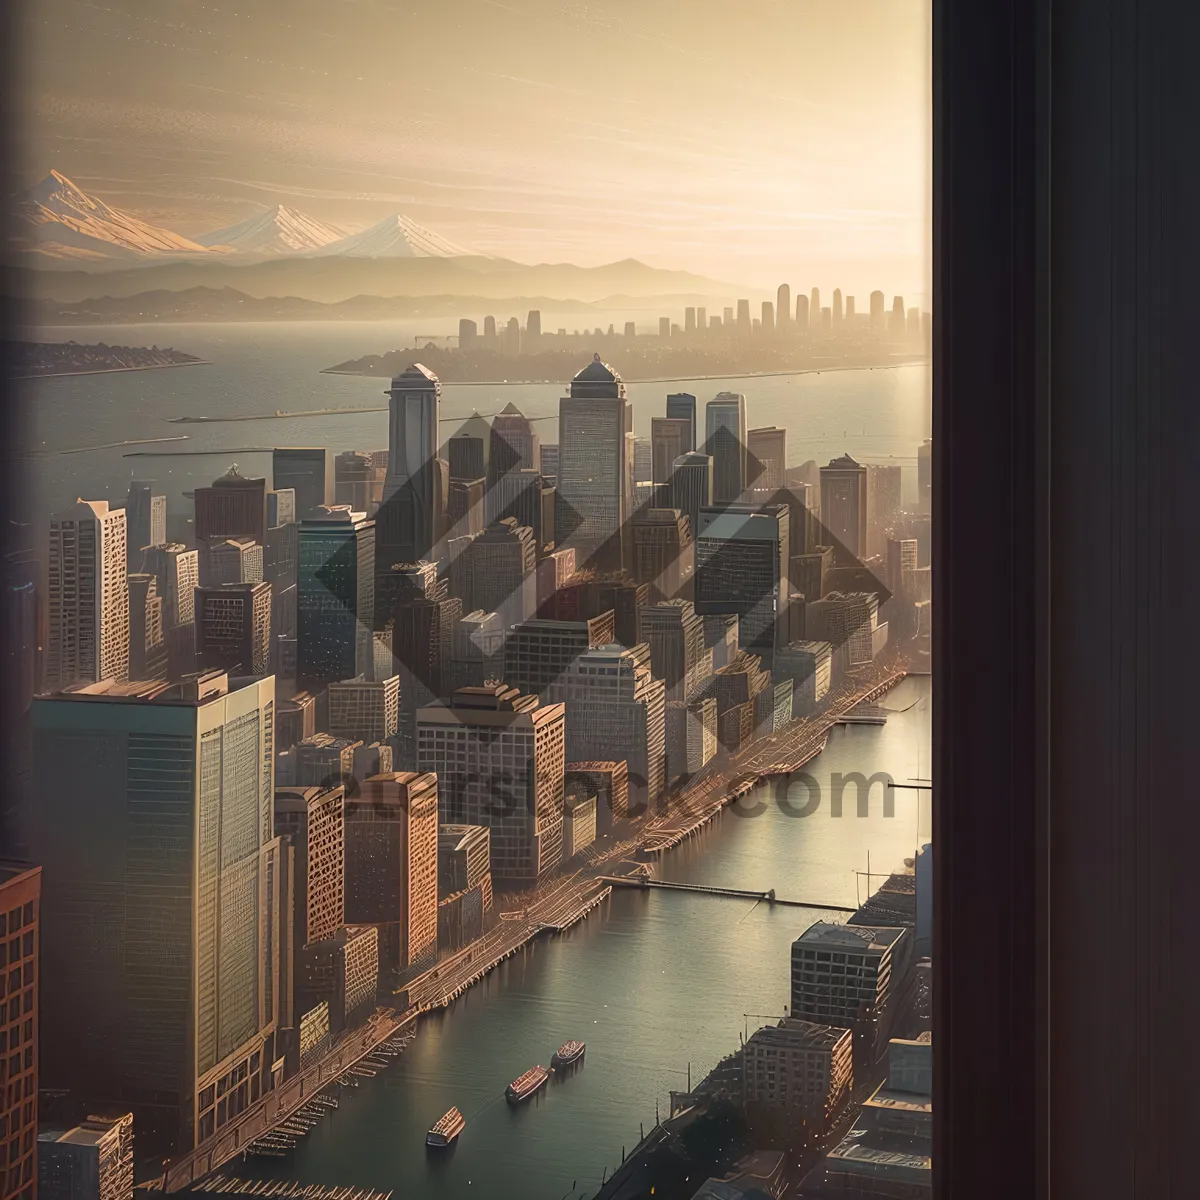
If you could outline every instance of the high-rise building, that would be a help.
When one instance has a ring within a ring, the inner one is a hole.
[[[791,945],[791,1016],[822,1025],[850,1029],[864,1016],[881,1014],[891,996],[893,959],[907,933],[903,927],[884,928],[816,922]]]
[[[32,817],[31,845],[54,885],[44,896],[40,1014],[55,1036],[42,1041],[42,1085],[131,1109],[151,1144],[175,1154],[208,1142],[282,1079],[275,1052],[280,997],[277,945],[281,922],[279,841],[273,838],[273,677],[229,691],[226,675],[214,672],[176,685],[99,683],[34,701],[33,718],[39,803]]]
[[[651,508],[640,511],[633,520],[633,575],[636,582],[649,584],[652,598],[669,600],[677,597],[686,598],[691,593],[695,551],[689,518],[678,509],[670,508]]]
[[[525,344],[527,352],[535,352],[538,348],[542,332],[541,323],[541,310],[528,310],[525,333],[526,337]]]
[[[702,306],[697,306],[696,317],[697,332],[703,334],[707,331],[708,325],[707,312],[706,308]]]
[[[156,491],[150,482],[131,481],[126,501],[127,563],[134,564],[140,562],[142,548],[149,546],[158,546],[166,543],[167,501],[166,495]]]
[[[915,600],[915,589],[913,576],[919,566],[917,539],[888,537],[886,543],[887,578],[889,591],[895,596],[906,596]]]
[[[843,561],[855,561],[867,556],[868,470],[845,453],[820,469],[822,523],[838,542],[840,554],[835,546],[835,556]]]
[[[505,635],[504,626],[498,614],[476,610],[463,614],[452,631],[449,689],[453,690],[467,686],[482,686],[490,680],[497,680],[503,677]]]
[[[374,627],[375,577],[375,523],[344,507],[318,506],[310,511],[300,524],[298,540],[297,633],[297,673],[302,686],[320,688],[332,682],[369,673],[373,659],[372,631]]]
[[[524,469],[537,469],[539,462],[539,441],[530,421],[511,401],[493,419],[491,429],[487,479],[491,487],[497,479],[509,472]]]
[[[641,614],[641,629],[651,655],[651,665],[654,675],[663,681],[665,689],[664,697],[667,702],[687,702],[699,694],[711,672],[711,652],[705,649],[703,618],[697,614],[692,603],[678,598],[645,607]]]
[[[486,481],[482,476],[472,480],[453,479],[449,481],[447,512],[449,527],[448,542],[460,537],[470,537],[481,533],[484,527],[484,505],[486,490]]]
[[[594,797],[596,801],[598,830],[602,832],[611,831],[615,822],[629,817],[628,768],[624,760],[572,762],[567,764],[565,789],[576,799],[586,796]]]
[[[336,737],[362,741],[366,744],[385,741],[396,736],[398,731],[400,696],[400,681],[398,676],[392,676],[378,681],[354,679],[331,683],[328,688],[328,724],[330,734]]]
[[[166,679],[168,675],[168,659],[162,617],[163,601],[157,594],[157,581],[154,575],[146,573],[136,573],[128,575],[129,605],[129,643],[130,649],[129,678],[135,680]]]
[[[569,396],[560,401],[559,430],[560,459],[557,492],[556,538],[558,546],[575,549],[579,567],[620,568],[625,562],[625,529],[633,505],[632,410],[621,378],[597,356],[572,379]]]
[[[559,448],[557,443],[550,444],[542,443],[539,450],[539,468],[543,476],[552,479],[557,483],[560,459]]]
[[[734,321],[734,309],[731,307],[723,307],[722,325],[723,329],[728,333],[733,331]]]
[[[478,327],[475,321],[468,318],[461,318],[459,322],[458,347],[460,351],[468,351],[474,349],[478,334]]]
[[[204,562],[203,582],[209,586],[243,583],[254,584],[264,582],[264,547],[250,538],[238,537],[214,540],[208,543]]]
[[[441,824],[438,833],[438,849],[437,872],[439,899],[487,883],[490,903],[490,831],[485,825]]]
[[[0,938],[6,947],[4,977],[7,1020],[0,1018],[0,1030],[7,1046],[3,1056],[5,1087],[0,1093],[0,1118],[5,1121],[6,1171],[0,1171],[0,1196],[5,1200],[36,1200],[38,1169],[37,1153],[39,1084],[44,1076],[39,1069],[40,1019],[39,992],[44,971],[44,955],[40,942],[42,923],[42,867],[11,859],[0,859]]]
[[[903,338],[906,334],[907,323],[906,310],[902,296],[895,296],[888,324],[888,334],[894,338]]]
[[[374,511],[376,498],[373,493],[375,481],[375,472],[370,454],[364,451],[349,450],[338,454],[334,463],[334,505],[347,505],[353,510],[370,514]]]
[[[746,485],[747,471],[747,440],[746,397],[739,393],[721,392],[706,405],[706,439],[705,452],[713,459],[713,504],[733,503],[739,500]]]
[[[810,324],[815,325],[818,323],[822,311],[820,301],[820,297],[819,288],[815,287],[811,289],[809,301],[809,310]]]
[[[775,332],[775,313],[773,301],[766,300],[761,303],[761,309],[760,330],[762,334],[769,336]]]
[[[747,434],[747,487],[772,496],[786,486],[787,429],[771,426],[749,430]]]
[[[389,456],[381,509],[378,514],[376,570],[382,576],[396,563],[413,562],[430,557],[440,537],[448,487],[448,466],[438,458],[441,385],[436,375],[418,362],[394,378],[389,392]]]
[[[917,511],[921,514],[927,514],[931,512],[932,479],[932,439],[927,439],[918,447],[917,456]]]
[[[794,1120],[811,1120],[819,1128],[842,1107],[849,1097],[853,1082],[853,1036],[850,1030],[789,1018],[776,1025],[758,1029],[747,1041],[742,1054],[744,1103],[784,1113]]]
[[[437,773],[442,822],[488,826],[490,831],[491,870],[496,882],[529,886],[553,870],[561,862],[565,755],[565,725],[563,704],[539,705],[536,696],[523,695],[501,683],[487,687],[458,689],[450,702],[420,709],[417,715],[417,756],[419,769]]]
[[[514,316],[509,318],[501,335],[501,352],[510,357],[515,357],[522,352],[522,340],[521,331],[518,319]]]
[[[651,472],[652,481],[658,485],[670,482],[674,461],[692,449],[689,442],[692,431],[692,423],[686,419],[668,417],[664,418],[654,417],[651,422],[652,467]]]
[[[673,462],[669,488],[670,506],[687,515],[693,538],[699,525],[700,509],[713,503],[714,460],[711,454],[692,452],[681,456]]]
[[[267,527],[267,481],[263,478],[241,476],[236,464],[232,464],[227,472],[208,486],[195,489],[195,537],[198,545],[203,546],[225,538],[248,538],[260,544],[264,544]]]
[[[885,297],[883,291],[875,290],[870,293],[870,314],[869,318],[870,326],[873,330],[883,331],[885,324]]]
[[[806,633],[811,637],[831,643],[836,653],[841,655],[844,665],[849,666],[870,663],[886,644],[888,636],[888,622],[878,622],[878,596],[872,592],[850,592],[832,591],[821,600],[806,606]]]
[[[297,521],[295,493],[294,488],[272,489],[267,494],[267,520],[268,530],[276,526],[293,524]]]
[[[855,321],[856,317],[855,297],[851,295],[844,298],[844,319],[846,324],[853,325]]]
[[[102,679],[127,680],[129,665],[129,622],[126,547],[126,510],[110,508],[107,501],[80,501],[72,508],[51,520],[48,566],[48,636],[44,675],[46,688],[56,689],[80,682],[91,683]]]
[[[786,504],[739,505],[701,510],[696,552],[695,603],[697,613],[735,613],[738,617],[738,638],[740,646],[770,662],[775,648],[787,643],[789,630],[786,607],[789,595],[788,572],[790,557],[789,511]]]
[[[272,485],[274,490],[292,489],[295,497],[295,520],[300,521],[315,507],[333,503],[334,483],[332,456],[324,447],[283,447],[272,450]]]
[[[824,699],[830,688],[832,676],[832,647],[829,643],[810,640],[797,640],[776,652],[773,677],[776,684],[790,678],[793,684],[792,712],[796,716],[805,715]]]
[[[292,929],[294,950],[298,953],[308,944],[334,936],[345,923],[344,888],[345,863],[344,842],[344,788],[340,783],[329,786],[276,786],[273,800],[274,834],[291,846],[294,856],[292,875],[293,895]]]
[[[796,298],[795,305],[795,324],[798,332],[805,332],[810,326],[810,317],[809,296],[803,293],[799,293]]]
[[[494,345],[497,334],[496,320],[494,316],[489,315],[484,318],[484,337],[485,343]]]
[[[872,557],[885,553],[887,539],[901,517],[902,509],[902,478],[900,465],[873,464],[867,466],[867,554]]]
[[[300,691],[286,699],[278,700],[276,710],[275,744],[278,751],[286,750],[315,734],[315,698],[310,692]]]
[[[504,646],[504,681],[520,692],[548,698],[573,661],[592,647],[610,644],[615,640],[615,620],[612,610],[595,617],[578,621],[536,619],[522,622],[512,627]]]
[[[775,310],[777,327],[782,330],[790,325],[792,317],[791,287],[786,283],[782,283],[777,289],[776,306]]]
[[[456,579],[464,609],[497,613],[504,624],[512,624],[533,617],[536,609],[536,545],[532,530],[509,517],[490,526],[470,543],[456,561]]]
[[[598,760],[605,754],[621,757],[627,762],[630,801],[635,809],[656,808],[665,790],[665,688],[662,680],[653,678],[650,665],[650,648],[644,644],[629,649],[615,644],[587,650],[570,664],[558,689],[566,704],[568,759],[573,762]]]
[[[823,332],[828,333],[832,330],[832,309],[828,306],[820,308],[820,327]]]
[[[686,421],[688,425],[685,442],[680,454],[696,450],[696,414],[697,404],[696,397],[688,393],[676,393],[667,395],[666,404],[666,418]]]
[[[666,339],[671,336],[672,324],[669,317],[659,317],[659,337]]]
[[[134,1133],[132,1112],[113,1117],[89,1116],[79,1125],[67,1131],[51,1130],[39,1134],[37,1145],[37,1196],[42,1200],[134,1200]]]
[[[696,330],[696,309],[692,306],[686,306],[685,311],[684,332],[688,335],[694,335]]]
[[[145,549],[142,553],[141,570],[155,574],[157,585],[156,591],[163,601],[163,628],[169,630],[178,625],[192,624],[194,611],[193,594],[199,583],[199,555],[197,550],[188,550],[183,543],[169,543]]]
[[[347,797],[345,811],[347,921],[379,926],[381,959],[384,966],[400,971],[432,964],[437,952],[439,777],[431,773],[387,772],[364,780],[357,795]]]
[[[738,299],[737,304],[736,330],[739,337],[749,337],[752,332],[752,325],[750,311],[750,299]]]
[[[450,480],[472,480],[486,477],[485,439],[466,433],[459,433],[449,439],[447,444]]]
[[[832,321],[835,326],[840,326],[843,321],[843,297],[840,288],[835,288],[833,293],[832,304]]]

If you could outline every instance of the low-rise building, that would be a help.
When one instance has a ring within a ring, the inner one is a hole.
[[[125,1113],[114,1116],[91,1116],[69,1131],[45,1131],[38,1135],[37,1194],[43,1200],[132,1200],[134,1191],[133,1113]]]
[[[823,1121],[842,1107],[852,1091],[853,1067],[853,1036],[849,1029],[816,1024],[804,1020],[788,1019],[778,1025],[761,1028],[751,1036],[743,1050],[743,1095],[745,1103],[782,1110],[798,1118]]]
[[[903,947],[908,931],[902,928],[886,928],[816,922],[792,944],[791,965],[791,1015],[821,1024],[851,1028],[866,1015],[882,1013],[890,998],[893,958]]]
[[[597,798],[593,796],[567,796],[565,800],[563,846],[563,859],[569,859],[580,853],[595,841],[597,828]]]

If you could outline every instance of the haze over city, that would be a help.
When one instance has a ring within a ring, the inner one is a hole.
[[[853,0],[835,7],[756,0],[733,9],[714,0],[625,2],[598,7],[533,0],[470,0],[438,8],[364,0],[267,2],[237,7],[181,0],[148,7],[133,1],[50,0],[25,9],[28,57],[23,168],[30,185],[55,167],[103,202],[194,238],[280,203],[351,231],[397,211],[474,252],[529,262],[603,263],[632,257],[659,266],[765,288],[789,275],[863,294],[876,286],[915,298],[927,292],[929,37],[925,4]]]

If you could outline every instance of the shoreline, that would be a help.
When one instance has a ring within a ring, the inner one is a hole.
[[[198,359],[190,362],[149,364],[142,366],[96,368],[74,371],[64,371],[14,375],[17,380],[24,381],[57,378],[67,378],[81,376],[144,371],[205,365],[212,365],[210,361]]]

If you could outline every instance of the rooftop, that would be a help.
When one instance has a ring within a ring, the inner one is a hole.
[[[414,363],[404,371],[394,377],[392,381],[392,390],[414,390],[427,391],[431,385],[438,386],[440,381],[437,376],[421,363]]]
[[[819,946],[823,948],[839,948],[860,951],[865,948],[881,950],[891,946],[907,931],[901,927],[883,927],[815,922],[794,942],[792,946]]]
[[[795,1018],[787,1018],[781,1024],[759,1028],[748,1040],[753,1043],[792,1049],[808,1049],[831,1050],[842,1041],[852,1037],[851,1031],[844,1028],[835,1028]]]
[[[614,382],[620,381],[620,376],[615,370],[601,360],[600,355],[596,353],[592,361],[575,375],[572,382],[589,382],[593,383]]]

